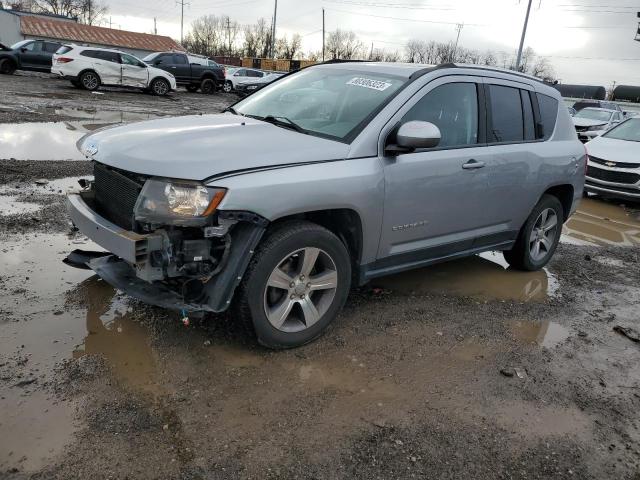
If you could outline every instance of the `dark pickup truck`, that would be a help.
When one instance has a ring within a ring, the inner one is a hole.
[[[5,74],[12,74],[17,70],[28,70],[44,72],[50,72],[52,64],[52,56],[61,45],[60,43],[40,40],[23,40],[10,47],[0,44],[0,73]]]
[[[189,55],[181,52],[157,52],[147,56],[142,60],[146,63],[169,72],[175,76],[177,84],[186,87],[189,92],[196,92],[199,88],[202,93],[213,93],[224,85],[225,79],[225,72],[223,68],[213,61],[200,56]]]

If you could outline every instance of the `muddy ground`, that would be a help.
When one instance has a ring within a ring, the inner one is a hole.
[[[175,314],[152,308],[122,295],[88,272],[68,267],[60,262],[73,248],[95,248],[86,238],[70,231],[62,203],[66,189],[91,172],[86,161],[68,161],[48,139],[38,152],[27,135],[0,147],[10,149],[15,160],[0,159],[0,477],[49,479],[124,478],[160,479],[293,478],[308,479],[377,478],[482,479],[640,479],[640,344],[613,329],[619,327],[640,329],[640,256],[640,214],[637,207],[594,197],[586,199],[568,224],[556,255],[545,271],[526,273],[508,270],[500,254],[492,253],[386,278],[352,293],[343,313],[324,337],[307,347],[276,353],[257,347],[229,315],[194,321],[186,328]],[[1,78],[0,123],[63,121],[75,128],[87,119],[66,118],[70,104],[75,115],[92,107],[100,120],[120,114],[179,114],[186,110],[219,112],[233,97],[178,93],[174,101],[112,90],[103,96],[75,90],[62,81],[27,75]],[[55,102],[54,110],[42,114],[19,111],[22,105],[35,106]],[[47,132],[61,124],[41,124],[38,132]]]

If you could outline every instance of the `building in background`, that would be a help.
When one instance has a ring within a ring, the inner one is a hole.
[[[76,19],[55,15],[30,13],[13,10],[0,9],[0,43],[9,46],[21,40],[30,39],[36,39],[61,43],[74,43],[80,45],[117,49],[137,56],[143,57],[150,53],[159,51],[184,50],[177,42],[167,36],[155,35],[81,24]]]

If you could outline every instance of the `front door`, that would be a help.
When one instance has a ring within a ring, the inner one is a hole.
[[[146,88],[148,85],[148,70],[146,66],[143,62],[132,56],[127,54],[122,53],[120,54],[122,65],[122,86]]]
[[[493,162],[493,155],[485,143],[486,119],[482,78],[469,76],[442,77],[429,83],[391,119],[388,125],[395,125],[414,120],[428,121],[440,128],[441,138],[438,147],[395,155],[383,154],[385,172],[385,198],[383,222],[376,269],[391,269],[403,266],[415,266],[426,261],[473,248],[478,239],[488,239],[505,228],[488,221],[483,211],[497,206],[487,204],[490,168]]]
[[[32,69],[45,69],[47,57],[43,49],[44,41],[34,41],[23,45],[20,49],[20,60],[23,68]]]

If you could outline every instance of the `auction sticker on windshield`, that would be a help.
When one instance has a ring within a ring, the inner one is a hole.
[[[351,85],[363,87],[372,89],[380,91],[383,91],[392,85],[391,83],[360,77],[355,77],[347,82],[347,85]]]

